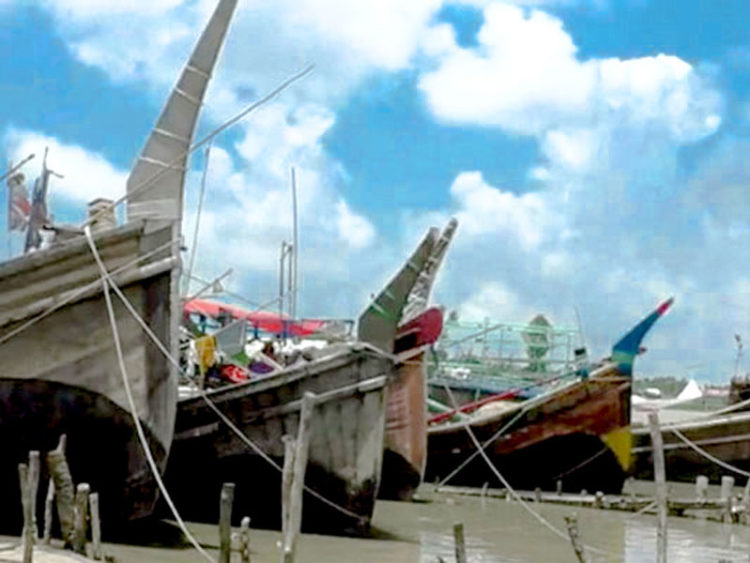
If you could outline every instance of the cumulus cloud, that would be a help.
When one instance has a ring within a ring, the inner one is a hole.
[[[421,75],[419,84],[430,109],[437,118],[449,123],[500,127],[510,132],[543,138],[551,131],[592,129],[604,122],[615,124],[629,123],[643,127],[655,123],[677,142],[699,139],[714,132],[720,124],[718,95],[686,62],[674,56],[660,54],[655,56],[624,60],[615,58],[582,60],[578,57],[577,48],[560,19],[539,10],[528,11],[510,4],[494,2],[483,8],[484,22],[478,34],[478,46],[465,48],[454,44],[450,50],[445,48],[434,69]]]

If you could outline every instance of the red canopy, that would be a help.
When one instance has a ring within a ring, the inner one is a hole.
[[[222,302],[202,299],[193,299],[184,303],[183,308],[184,312],[200,314],[217,319],[222,313],[227,314],[236,319],[245,319],[252,325],[260,330],[271,333],[298,336],[306,336],[316,333],[325,325],[325,321],[311,320],[296,321],[273,312],[248,310],[238,306]]]

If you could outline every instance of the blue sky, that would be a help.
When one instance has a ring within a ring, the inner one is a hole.
[[[198,250],[198,274],[209,279],[233,266],[230,288],[257,302],[274,297],[279,245],[291,236],[289,167],[297,167],[301,224],[301,314],[308,316],[353,316],[396,269],[428,226],[458,217],[461,225],[437,287],[435,299],[467,319],[493,318],[521,323],[541,311],[560,324],[574,324],[577,307],[593,354],[604,354],[618,335],[668,295],[678,298],[673,311],[654,331],[638,371],[726,381],[734,369],[734,332],[750,339],[750,273],[743,260],[750,238],[747,152],[750,147],[750,5],[743,1],[556,0],[498,1],[384,0],[378,3],[300,0],[263,3],[241,0],[200,123],[204,134],[307,63],[315,63],[315,72],[215,143],[209,165],[209,185]],[[52,210],[59,221],[80,222],[85,201],[101,195],[120,196],[130,167],[215,0],[156,0],[126,3],[102,0],[0,0],[0,61],[4,78],[0,90],[0,157],[6,162],[50,147],[50,164],[66,177],[51,184]],[[188,178],[185,234],[191,239],[203,156],[197,154]],[[0,220],[0,249],[7,249],[5,217]],[[25,169],[33,178],[40,166],[39,157]]]

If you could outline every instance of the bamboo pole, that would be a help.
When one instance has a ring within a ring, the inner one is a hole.
[[[92,558],[98,561],[102,559],[101,532],[101,528],[99,512],[99,498],[98,493],[94,492],[89,495],[89,504],[91,520],[92,542]]]
[[[308,458],[311,429],[311,421],[315,405],[316,397],[312,392],[306,392],[303,397],[294,459],[289,498],[288,525],[285,531],[282,556],[282,562],[289,563],[294,562],[297,537],[301,527],[304,481]]]
[[[656,563],[666,563],[667,559],[667,489],[665,473],[665,465],[662,436],[659,424],[658,412],[651,412],[648,416],[651,436],[652,448],[654,463],[654,475],[656,486],[656,498],[658,519],[657,526],[657,544]]]
[[[457,563],[467,563],[466,553],[463,523],[455,523],[453,529],[454,533],[455,553]]]
[[[219,537],[220,548],[219,563],[230,563],[231,557],[231,519],[235,485],[234,483],[223,483],[221,491],[220,504]]]
[[[87,483],[81,483],[77,485],[75,500],[75,511],[74,536],[73,547],[74,551],[82,555],[86,555],[86,548],[88,521],[88,510],[90,487]]]

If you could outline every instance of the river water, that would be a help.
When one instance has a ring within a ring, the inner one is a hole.
[[[361,539],[322,536],[303,534],[299,540],[297,561],[319,563],[339,561],[361,563],[378,562],[437,563],[441,557],[446,563],[455,561],[453,542],[453,524],[463,522],[469,562],[526,562],[575,563],[577,559],[568,539],[564,517],[577,513],[580,540],[584,543],[587,561],[622,561],[630,563],[655,561],[656,517],[652,515],[634,515],[629,513],[532,503],[528,506],[564,537],[551,530],[516,502],[451,495],[427,495],[429,502],[408,503],[377,502],[372,537]],[[691,563],[750,562],[750,527],[696,519],[669,517],[668,558],[670,562]],[[195,550],[185,546],[128,546],[107,544],[105,553],[114,555],[119,562],[187,562],[204,560]],[[252,562],[278,561],[280,532],[251,529]],[[218,542],[216,526],[193,524],[189,527],[214,556]],[[234,554],[233,561],[239,561],[239,556]]]

